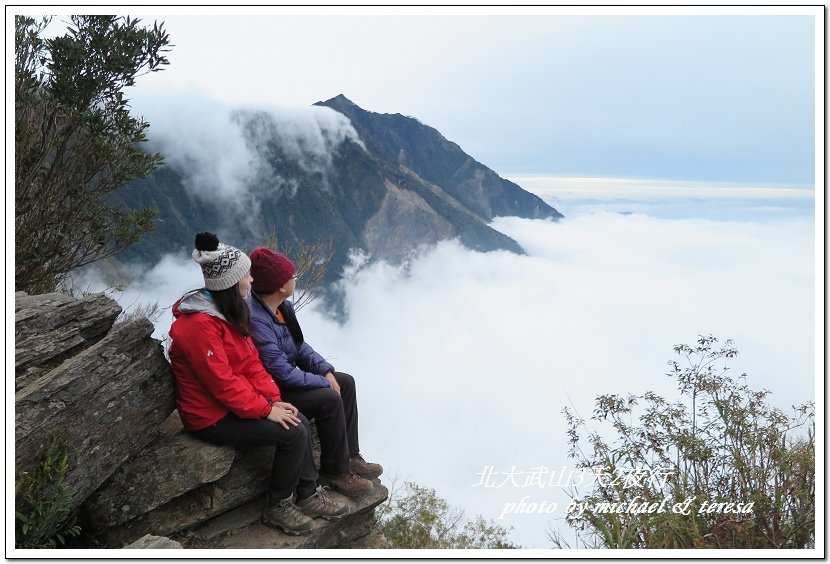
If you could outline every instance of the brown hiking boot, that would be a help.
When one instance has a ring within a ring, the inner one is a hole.
[[[349,465],[352,472],[366,479],[373,479],[378,477],[382,474],[383,470],[381,465],[374,463],[368,463],[358,452],[358,454],[351,456]]]
[[[350,471],[346,471],[345,473],[335,476],[320,473],[319,479],[321,483],[340,493],[350,497],[360,497],[374,490],[371,482],[357,475]]]
[[[326,519],[333,520],[337,519],[349,513],[349,508],[345,505],[337,502],[331,498],[327,492],[327,488],[323,486],[318,486],[314,494],[305,499],[298,501],[296,505],[306,516],[311,518],[322,517]]]
[[[300,510],[293,502],[293,495],[272,504],[269,496],[266,508],[263,510],[262,521],[269,526],[280,529],[289,534],[295,535],[299,535],[307,533],[313,529],[313,522],[311,518],[303,514]]]

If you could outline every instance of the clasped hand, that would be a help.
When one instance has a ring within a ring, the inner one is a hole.
[[[296,427],[301,421],[299,417],[299,413],[296,407],[289,403],[281,402],[275,402],[267,418],[282,425],[285,429],[289,429],[289,424]]]
[[[325,376],[326,379],[329,383],[332,389],[340,396],[340,386],[332,372],[328,372]]]

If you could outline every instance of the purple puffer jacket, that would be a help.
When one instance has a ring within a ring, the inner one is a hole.
[[[262,363],[281,389],[310,389],[331,387],[324,375],[328,372],[334,372],[334,367],[305,342],[291,302],[286,300],[280,307],[286,323],[280,323],[276,317],[253,291],[248,302],[251,314],[251,336],[258,350]]]

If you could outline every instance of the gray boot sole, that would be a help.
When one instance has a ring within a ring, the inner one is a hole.
[[[350,514],[350,511],[341,515],[333,516],[320,515],[316,515],[304,514],[308,517],[313,519],[316,518],[322,518],[329,521],[337,521]]]
[[[294,536],[301,536],[309,533],[313,530],[313,526],[306,530],[299,531],[297,530],[291,530],[280,524],[274,523],[268,520],[263,517],[261,520],[263,524],[272,528],[280,530],[287,534]]]
[[[331,480],[326,477],[321,475],[319,478],[319,483],[328,487],[332,490],[352,500],[359,500],[371,494],[374,490],[374,484],[368,480],[369,486],[366,490],[358,492],[350,492],[337,487]]]

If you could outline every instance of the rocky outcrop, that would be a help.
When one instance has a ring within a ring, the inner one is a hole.
[[[107,334],[121,310],[119,305],[102,294],[92,294],[78,300],[64,294],[56,293],[34,296],[30,296],[23,292],[18,292],[15,297],[15,378],[16,390],[20,389],[73,355],[97,342]]]
[[[137,319],[113,328],[107,336],[40,376],[17,392],[15,399],[15,465],[22,470],[30,469],[39,461],[50,444],[64,441],[70,448],[70,463],[66,478],[71,508],[76,508],[131,456],[155,438],[160,424],[173,410],[173,379],[159,343],[150,337],[153,327],[147,319]],[[37,316],[47,316],[43,302],[21,296],[17,313],[24,326],[18,335],[29,345],[38,339],[36,332],[25,325],[36,325]],[[55,327],[44,324],[47,333],[40,338],[69,343]],[[88,319],[99,318],[98,325],[88,333],[98,333],[104,325],[112,325],[112,317],[89,314]],[[55,302],[53,295],[46,295],[46,304]],[[73,335],[78,327],[66,324]],[[113,309],[108,303],[105,308],[108,312]]]
[[[352,513],[334,523],[318,519],[312,532],[302,537],[290,537],[258,523],[274,455],[273,447],[238,449],[207,444],[186,433],[174,408],[174,381],[159,342],[151,338],[153,327],[145,318],[112,325],[120,308],[110,299],[98,294],[77,300],[57,294],[34,296],[16,294],[16,364],[33,377],[15,396],[15,471],[26,471],[38,464],[49,445],[58,440],[66,444],[70,457],[65,483],[70,495],[70,507],[78,510],[82,532],[88,545],[115,548],[246,548],[269,547],[316,548],[345,547],[365,536],[364,545],[378,545],[374,508],[386,499],[389,493],[377,479],[372,493],[361,500],[347,500]],[[319,443],[315,435],[315,458],[319,463]]]
[[[266,490],[273,456],[273,447],[232,450],[238,458],[219,479],[185,490],[165,503],[135,517],[127,523],[103,530],[107,546],[117,546],[145,533],[167,536],[198,524],[262,496]],[[170,458],[159,462],[163,463],[158,474],[146,477],[150,487],[159,486],[165,471],[169,471],[174,467],[192,462],[193,460]],[[120,484],[106,484],[104,495],[113,495],[107,491],[112,488],[118,492]]]
[[[210,445],[194,438],[184,431],[178,413],[174,412],[162,425],[160,437],[143,449],[111,476],[107,482],[87,500],[84,506],[89,521],[98,531],[122,525],[165,504],[175,498],[221,478],[228,473],[237,453],[232,447]],[[171,527],[159,526],[160,531]],[[183,522],[182,527],[191,523]]]
[[[259,522],[274,454],[274,447],[237,449],[204,444],[183,431],[179,417],[175,413],[164,423],[162,436],[144,449],[95,493],[84,506],[89,527],[100,533],[100,541],[111,548],[119,547],[144,534],[179,538],[183,545],[190,548],[264,548],[329,548],[342,547],[372,532],[375,525],[374,508],[388,498],[388,491],[377,479],[372,494],[358,500],[350,500],[332,491],[332,496],[349,505],[351,514],[334,523],[317,518],[313,532],[300,538],[277,532]],[[315,460],[319,461],[319,441],[312,423]]]

